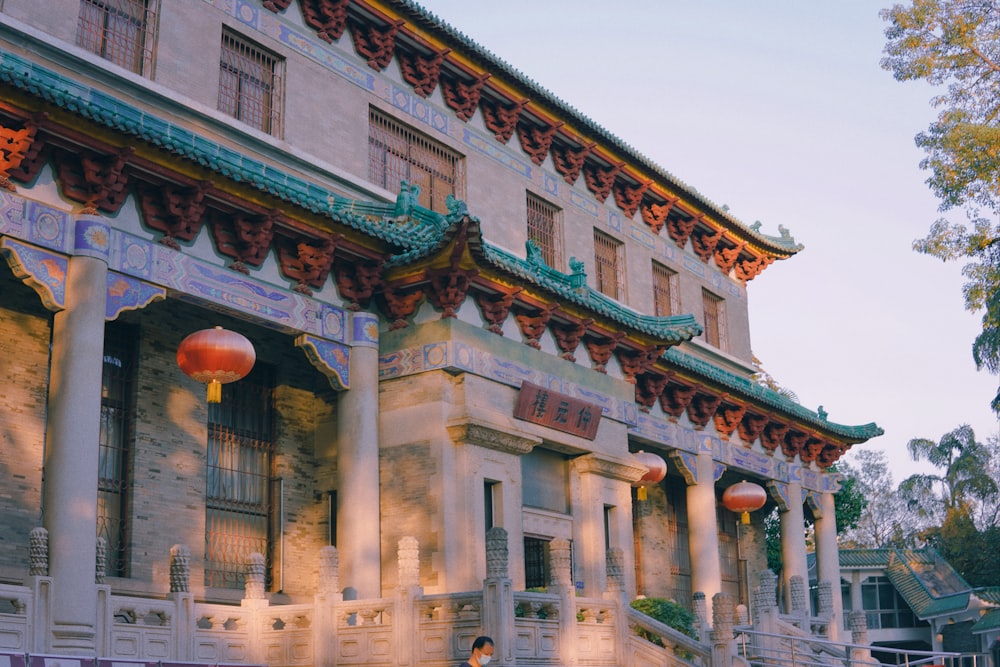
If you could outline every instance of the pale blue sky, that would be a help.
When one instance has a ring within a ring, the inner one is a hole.
[[[921,83],[899,83],[878,66],[884,41],[879,2],[844,0],[840,2],[716,0],[618,0],[614,2],[546,0],[422,0],[425,7],[681,179],[747,223],[763,221],[762,232],[776,234],[780,223],[806,248],[794,258],[774,264],[749,285],[753,349],[767,370],[812,409],[822,404],[832,421],[851,425],[876,420],[887,434],[860,447],[886,450],[896,482],[919,468],[910,461],[904,445],[912,437],[938,438],[960,424],[970,423],[981,441],[997,432],[997,421],[989,409],[998,378],[976,371],[969,352],[981,318],[963,310],[960,267],[912,252],[911,245],[940,215],[918,164],[922,156],[912,140],[935,116],[928,102],[934,90]]]

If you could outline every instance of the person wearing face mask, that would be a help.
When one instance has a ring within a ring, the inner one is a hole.
[[[494,652],[494,642],[489,636],[479,636],[474,640],[470,657],[466,662],[462,663],[461,667],[486,667],[491,660]]]

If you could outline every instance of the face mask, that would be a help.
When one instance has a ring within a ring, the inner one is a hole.
[[[492,656],[485,655],[481,655],[478,659],[479,665],[482,667],[486,667],[491,660]]]

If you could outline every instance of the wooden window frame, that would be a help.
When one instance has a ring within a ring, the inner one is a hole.
[[[527,238],[535,243],[541,252],[542,257],[548,266],[561,270],[563,259],[562,234],[562,210],[544,199],[528,191],[526,195],[526,218]]]
[[[132,72],[148,78],[152,75],[159,0],[80,0],[76,39],[77,45]]]
[[[234,31],[224,27],[221,41],[219,65],[218,110],[253,128],[279,138],[283,135],[283,120],[285,59],[255,42]]]
[[[614,299],[624,302],[627,298],[625,267],[625,246],[624,242],[598,229],[594,229],[594,236],[595,278],[596,290]]]

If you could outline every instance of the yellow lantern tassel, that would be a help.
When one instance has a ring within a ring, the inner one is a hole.
[[[647,500],[647,492],[646,487],[640,486],[637,490],[637,500],[642,501]]]
[[[212,380],[207,385],[207,403],[221,403],[222,391],[222,384],[216,380]]]
[[[744,511],[741,515],[741,523],[745,525],[751,524],[750,523],[750,513],[746,511]]]

